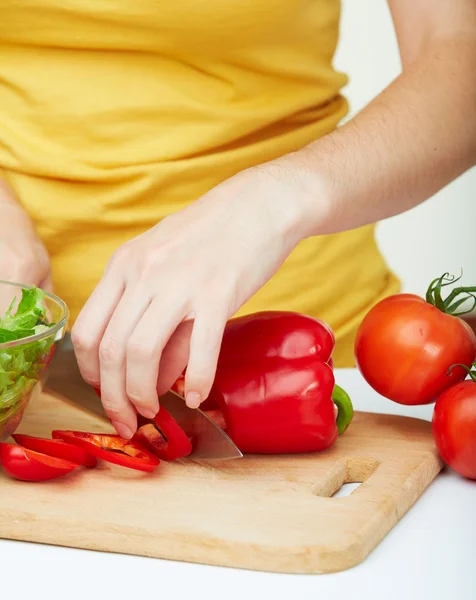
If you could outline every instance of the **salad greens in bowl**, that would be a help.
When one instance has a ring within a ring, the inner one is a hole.
[[[17,428],[33,393],[40,389],[49,363],[57,345],[62,341],[68,317],[67,305],[59,298],[38,288],[8,282],[0,281],[0,442],[10,436]]]

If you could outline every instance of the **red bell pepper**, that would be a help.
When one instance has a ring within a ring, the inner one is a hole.
[[[139,427],[133,439],[146,447],[155,455],[159,458],[166,461],[172,461],[189,455],[192,451],[192,443],[186,434],[176,421],[165,408],[161,407],[159,411],[153,420],[147,420],[139,415]]]
[[[151,453],[135,440],[126,440],[118,435],[93,433],[77,431],[59,430],[55,430],[51,433],[53,438],[62,440],[69,443],[75,444],[82,448],[97,458],[107,462],[133,469],[148,472],[153,471],[160,463],[159,459]]]
[[[308,357],[318,357],[324,362],[329,362],[335,345],[335,337],[330,327],[322,321],[303,314],[285,311],[264,311],[233,319],[228,322],[224,334],[220,352],[220,364],[231,363],[235,364],[244,361],[260,361],[266,358],[279,358],[290,360]]]
[[[20,445],[27,449],[54,457],[66,460],[74,463],[92,468],[96,466],[97,462],[96,458],[85,450],[77,445],[58,440],[48,439],[31,436],[23,434],[13,434],[11,437]]]
[[[242,452],[262,454],[315,452],[330,447],[347,428],[353,416],[352,404],[348,396],[335,382],[333,370],[329,363],[334,346],[334,336],[328,326],[320,321],[304,315],[282,312],[263,312],[231,320],[225,329],[215,380],[205,409],[220,408],[227,425],[227,433]],[[338,409],[337,420],[334,409],[335,404]]]
[[[258,361],[269,358],[281,358],[288,361],[299,358],[310,357],[319,358],[333,369],[332,353],[335,345],[335,339],[332,329],[324,322],[306,315],[289,311],[262,311],[230,320],[227,325],[223,336],[218,364],[220,368],[227,364],[235,366],[243,361],[247,362]],[[205,411],[214,410],[218,408],[214,394],[210,394],[208,398],[201,404],[201,409]],[[185,377],[183,373],[171,388],[180,395],[184,396]]]
[[[30,450],[16,444],[0,443],[0,461],[5,471],[12,477],[19,480],[33,482],[45,481],[61,477],[77,469],[79,465],[69,461]]]

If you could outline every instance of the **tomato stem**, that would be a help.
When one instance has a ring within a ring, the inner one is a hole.
[[[464,369],[471,379],[476,382],[476,369],[476,361],[472,366],[473,368],[468,367],[467,365],[457,363],[450,366],[447,372],[447,375],[450,375],[451,371],[456,367],[460,367]]]
[[[339,386],[335,384],[332,396],[333,401],[338,410],[336,422],[339,435],[345,432],[353,417],[353,406],[349,395]]]
[[[449,295],[444,300],[442,296],[442,288],[455,283],[461,279],[463,273],[458,277],[446,273],[432,281],[426,293],[426,301],[437,308],[443,313],[458,316],[472,312],[476,307],[476,286],[464,287],[466,286],[459,286],[453,289]],[[471,305],[465,309],[457,310],[470,299]]]

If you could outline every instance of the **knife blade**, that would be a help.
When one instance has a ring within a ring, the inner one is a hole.
[[[176,420],[189,437],[193,437],[193,449],[188,458],[216,460],[227,460],[243,457],[242,453],[227,434],[207,415],[199,409],[190,409],[186,404],[183,398],[172,390],[159,398],[160,405],[164,407]],[[45,391],[60,396],[103,419],[109,420],[95,391],[83,380],[76,360],[70,335],[66,333],[52,360],[43,386]]]

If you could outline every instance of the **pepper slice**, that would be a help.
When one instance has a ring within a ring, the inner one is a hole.
[[[54,457],[62,459],[91,468],[95,467],[97,463],[97,459],[91,454],[84,449],[77,445],[58,440],[41,438],[22,434],[13,434],[11,437],[20,445],[27,449],[31,450]]]
[[[192,443],[184,431],[166,409],[161,407],[154,420],[146,420],[140,417],[139,420],[139,427],[133,439],[144,445],[159,458],[166,461],[172,461],[189,455],[192,451]]]
[[[93,433],[77,431],[63,430],[55,430],[51,433],[53,438],[62,440],[69,443],[77,445],[97,458],[117,465],[141,471],[150,472],[154,470],[160,463],[159,459],[152,454],[136,441],[132,440],[126,440],[118,435]]]
[[[186,434],[176,421],[165,408],[161,407],[159,411],[153,420],[146,419],[140,415],[137,415],[139,427],[131,442],[137,442],[141,447],[145,446],[156,456],[160,459],[170,461],[187,456],[192,452],[192,445],[190,440]],[[101,397],[100,387],[93,387],[98,396]]]
[[[79,468],[78,464],[59,458],[50,456],[30,450],[16,444],[0,443],[0,460],[5,471],[12,477],[19,480],[33,482],[45,481],[61,477]]]

